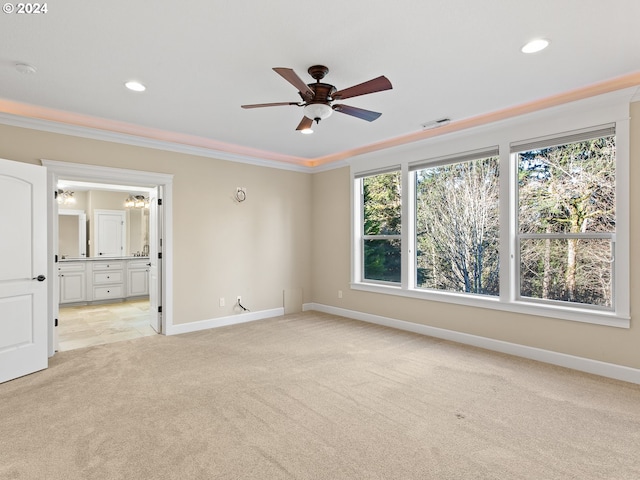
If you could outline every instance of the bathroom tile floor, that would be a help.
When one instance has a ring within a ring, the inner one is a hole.
[[[58,335],[58,351],[64,351],[137,338],[157,334],[149,324],[149,301],[144,299],[116,303],[82,306],[60,307],[59,312]]]

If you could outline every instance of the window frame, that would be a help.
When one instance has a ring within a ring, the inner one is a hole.
[[[430,139],[430,143],[363,156],[350,162],[352,197],[352,265],[351,288],[355,290],[511,312],[629,329],[630,324],[629,219],[630,215],[629,190],[629,99],[624,100],[603,105],[602,99],[598,99],[599,109],[593,109],[593,98],[569,106],[538,112],[470,131],[462,131]],[[517,171],[516,154],[511,152],[512,145],[535,140],[559,138],[584,131],[594,131],[606,124],[615,125],[616,145],[615,201],[616,207],[616,231],[612,237],[615,259],[612,281],[614,288],[611,309],[559,301],[540,301],[534,298],[520,297],[519,262],[519,242],[517,236]],[[419,164],[426,166],[451,158],[459,158],[466,153],[489,150],[497,145],[499,149],[499,191],[500,293],[498,297],[476,294],[416,288],[415,254],[416,198],[415,186],[410,169]],[[402,281],[400,285],[386,285],[364,280],[360,274],[362,249],[357,242],[359,202],[358,180],[366,172],[375,173],[397,169],[401,170],[402,192]],[[386,167],[389,157],[393,157],[393,167]],[[373,163],[379,170],[370,170]]]

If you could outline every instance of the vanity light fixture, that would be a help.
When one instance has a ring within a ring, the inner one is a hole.
[[[74,192],[58,189],[57,192],[57,200],[58,204],[67,205],[72,205],[76,203],[76,200],[74,196]]]
[[[141,195],[129,195],[125,200],[124,204],[125,208],[141,208],[149,209],[149,199]]]

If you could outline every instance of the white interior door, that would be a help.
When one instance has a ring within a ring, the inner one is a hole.
[[[47,368],[47,281],[45,277],[47,270],[47,235],[46,168],[23,163],[0,159],[0,224],[3,232],[0,237],[0,383]]]
[[[101,210],[95,209],[94,216],[95,227],[94,231],[95,245],[95,255],[103,257],[121,257],[125,255],[125,222],[126,216],[125,211],[113,210]]]
[[[150,207],[149,212],[149,277],[150,323],[151,327],[158,333],[162,333],[162,319],[159,310],[159,300],[162,298],[160,290],[161,286],[160,276],[161,268],[160,262],[161,262],[161,238],[162,227],[160,221],[158,198],[158,187],[150,193],[149,198]]]

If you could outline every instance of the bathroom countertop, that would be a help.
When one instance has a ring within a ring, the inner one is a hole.
[[[122,257],[92,257],[86,258],[82,257],[70,258],[61,258],[58,262],[68,262],[89,261],[105,261],[128,260],[136,260],[138,259],[143,260],[147,260],[150,258],[147,256],[124,256]]]

